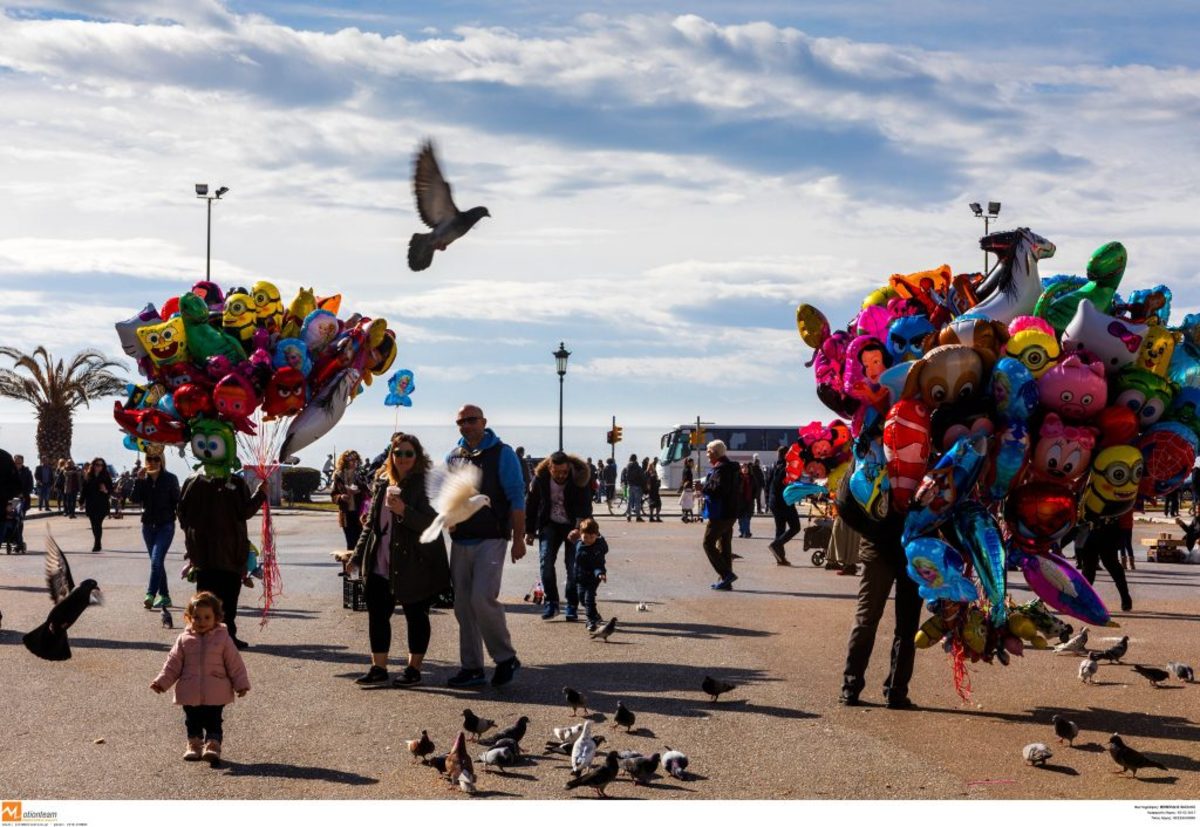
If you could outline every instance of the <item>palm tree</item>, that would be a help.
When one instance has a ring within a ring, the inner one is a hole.
[[[13,369],[0,368],[0,396],[28,402],[37,409],[36,442],[40,461],[51,463],[63,458],[69,458],[72,439],[74,409],[93,400],[125,393],[126,380],[112,373],[107,368],[121,367],[98,351],[89,349],[77,353],[66,366],[61,358],[56,364],[46,348],[40,345],[30,355],[12,347],[0,347],[0,355],[14,359],[14,368],[24,369],[29,375],[24,375]]]

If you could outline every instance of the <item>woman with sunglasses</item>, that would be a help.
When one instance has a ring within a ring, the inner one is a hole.
[[[362,523],[360,517],[361,508],[367,493],[365,486],[359,482],[359,473],[361,462],[359,455],[354,451],[344,451],[339,457],[333,472],[331,499],[339,508],[339,525],[344,531],[347,551],[354,549],[362,532]]]
[[[97,457],[84,469],[81,492],[85,512],[90,522],[94,540],[93,552],[102,551],[102,525],[110,510],[110,500],[113,489],[113,481],[108,469],[107,464],[103,458]]]
[[[407,665],[400,675],[390,681],[394,687],[409,687],[420,683],[422,662],[430,640],[431,630],[428,612],[435,598],[450,587],[450,572],[445,544],[441,536],[431,543],[420,544],[419,537],[436,516],[425,491],[425,476],[432,464],[418,439],[411,434],[397,433],[392,436],[388,455],[374,482],[371,506],[350,567],[361,572],[365,582],[372,664],[369,671],[355,682],[365,687],[384,685],[388,682],[387,662],[391,641],[391,618],[398,602],[402,607],[407,625],[408,651]]]
[[[162,453],[147,453],[144,467],[138,470],[132,493],[132,501],[142,505],[142,534],[151,562],[149,582],[144,599],[144,607],[148,609],[167,608],[172,606],[165,566],[165,558],[172,543],[175,531],[177,509],[180,497],[180,486],[177,476],[165,470],[165,460]]]

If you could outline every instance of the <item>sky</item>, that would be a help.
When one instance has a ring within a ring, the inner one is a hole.
[[[1058,246],[1041,273],[1082,273],[1091,250],[1114,238],[1126,244],[1131,259],[1122,290],[1166,282],[1175,290],[1175,314],[1199,309],[1196,216],[1200,214],[1200,57],[1193,46],[1200,16],[1188,2],[1007,3],[725,2],[291,2],[287,0],[35,0],[2,6],[0,45],[0,344],[65,353],[92,346],[123,360],[112,324],[204,277],[206,216],[193,184],[230,187],[213,209],[211,277],[227,288],[269,278],[290,298],[302,286],[343,294],[343,309],[388,318],[401,343],[397,365],[417,374],[410,421],[446,424],[465,400],[481,403],[496,427],[556,425],[559,388],[552,355],[561,340],[572,353],[564,386],[566,423],[603,430],[611,421],[665,429],[690,420],[791,425],[833,416],[815,399],[807,349],[795,334],[794,307],[811,301],[839,325],[888,275],[950,264],[957,273],[980,270],[983,224],[968,211],[968,201],[1002,201],[997,230],[1026,225]],[[414,150],[432,137],[460,209],[485,204],[492,215],[419,274],[406,269],[407,238],[420,229],[410,183]],[[347,423],[392,423],[378,384],[350,406]],[[0,400],[0,422],[28,420],[28,407]],[[80,416],[102,423],[111,409],[103,402]]]

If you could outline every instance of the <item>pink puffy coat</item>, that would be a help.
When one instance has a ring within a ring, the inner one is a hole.
[[[234,702],[235,690],[251,689],[246,667],[224,624],[219,624],[204,635],[197,634],[189,628],[177,638],[155,683],[165,689],[175,685],[174,703],[178,705],[224,705]]]

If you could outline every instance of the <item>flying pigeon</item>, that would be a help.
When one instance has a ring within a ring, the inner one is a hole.
[[[504,729],[498,731],[490,740],[480,742],[486,745],[493,746],[502,739],[511,739],[515,742],[519,743],[525,736],[528,724],[530,719],[525,716],[521,716],[516,723]]]
[[[702,690],[711,697],[712,702],[717,702],[720,695],[730,692],[737,688],[735,684],[716,680],[706,674],[702,682]]]
[[[406,745],[408,750],[413,757],[413,764],[420,760],[423,761],[435,751],[435,745],[429,737],[426,730],[422,730],[420,739],[407,740]]]
[[[637,716],[625,706],[622,701],[617,701],[616,710],[613,722],[614,726],[621,726],[625,727],[628,733],[634,724]]]
[[[45,569],[47,585],[54,605],[43,624],[26,634],[23,641],[27,649],[42,659],[59,661],[71,659],[71,652],[66,631],[92,603],[102,604],[102,594],[96,581],[89,578],[75,588],[66,557],[52,537],[47,531]]]
[[[1022,751],[1023,758],[1028,765],[1033,766],[1044,766],[1047,760],[1052,757],[1053,753],[1044,743],[1032,743],[1025,746]]]
[[[515,761],[515,757],[512,751],[506,747],[488,749],[477,758],[478,762],[486,767],[498,767],[502,774],[506,772],[504,766],[511,766]]]
[[[482,477],[481,469],[469,462],[438,466],[426,475],[426,489],[430,503],[437,515],[418,540],[422,543],[434,542],[444,529],[449,530],[468,519],[483,507],[490,505],[490,498],[478,492]]]
[[[1072,637],[1064,643],[1059,644],[1054,647],[1054,651],[1059,654],[1086,654],[1089,632],[1087,627],[1083,627],[1081,631]]]
[[[683,753],[667,746],[666,751],[662,757],[662,765],[670,775],[680,780],[686,780],[687,775],[686,771],[689,761],[688,757]]]
[[[585,715],[590,715],[586,702],[586,698],[578,691],[570,687],[563,687],[562,692],[567,703],[572,709],[572,718],[576,715],[579,708],[583,708]]]
[[[574,775],[579,776],[581,772],[590,766],[596,754],[597,746],[591,735],[591,729],[590,722],[586,722],[583,729],[573,747],[571,753],[571,769]]]
[[[161,620],[163,628],[168,629],[173,629],[174,627],[172,617],[167,607],[162,607]]]
[[[569,727],[558,727],[552,728],[552,734],[557,741],[569,741],[574,742],[582,730],[584,725],[582,723]]]
[[[568,781],[563,789],[575,789],[581,787],[590,787],[596,790],[599,797],[606,797],[605,788],[616,779],[619,771],[619,760],[617,751],[609,751],[606,756],[604,765]]]
[[[474,736],[471,740],[478,741],[479,736],[496,727],[496,723],[492,720],[478,717],[469,708],[463,710],[463,728]]]
[[[45,544],[46,551],[44,565],[44,569],[47,585],[49,589],[52,601],[56,604],[62,601],[71,592],[75,589],[75,583],[65,554],[53,537],[47,525]]]
[[[1138,769],[1143,769],[1147,767],[1153,767],[1164,771],[1168,769],[1162,764],[1147,757],[1135,749],[1126,745],[1118,734],[1114,733],[1110,738],[1108,744],[1108,750],[1111,757],[1122,769],[1113,772],[1124,774],[1127,770],[1132,770],[1135,778]]]
[[[655,753],[648,757],[636,754],[619,760],[619,765],[633,780],[635,786],[648,783],[658,769],[660,762],[660,753]]]
[[[1079,728],[1077,724],[1058,714],[1054,714],[1051,718],[1053,725],[1055,734],[1059,739],[1060,743],[1066,741],[1069,746],[1073,748],[1073,739],[1078,736]]]
[[[422,271],[431,265],[435,251],[445,251],[449,245],[467,233],[482,217],[491,217],[487,207],[477,206],[465,212],[459,212],[453,201],[450,186],[443,176],[436,158],[432,142],[427,140],[420,148],[414,163],[413,188],[417,211],[423,223],[434,231],[427,233],[414,233],[409,242],[408,263],[412,271]]]
[[[1169,678],[1170,674],[1167,670],[1139,665],[1133,665],[1133,670],[1147,679],[1155,688],[1159,688],[1159,684]]]
[[[1194,682],[1194,673],[1193,668],[1186,664],[1172,661],[1167,663],[1167,669],[1179,680],[1189,683]]]
[[[1100,653],[1093,652],[1080,662],[1078,673],[1080,680],[1085,683],[1091,683],[1098,670]]]
[[[608,639],[616,628],[617,621],[617,617],[612,617],[603,627],[594,632],[590,635],[592,639],[602,639],[607,643]]]
[[[1126,654],[1128,650],[1129,636],[1123,636],[1119,642],[1111,647],[1099,653],[1099,657],[1109,660],[1112,663],[1118,663]]]

